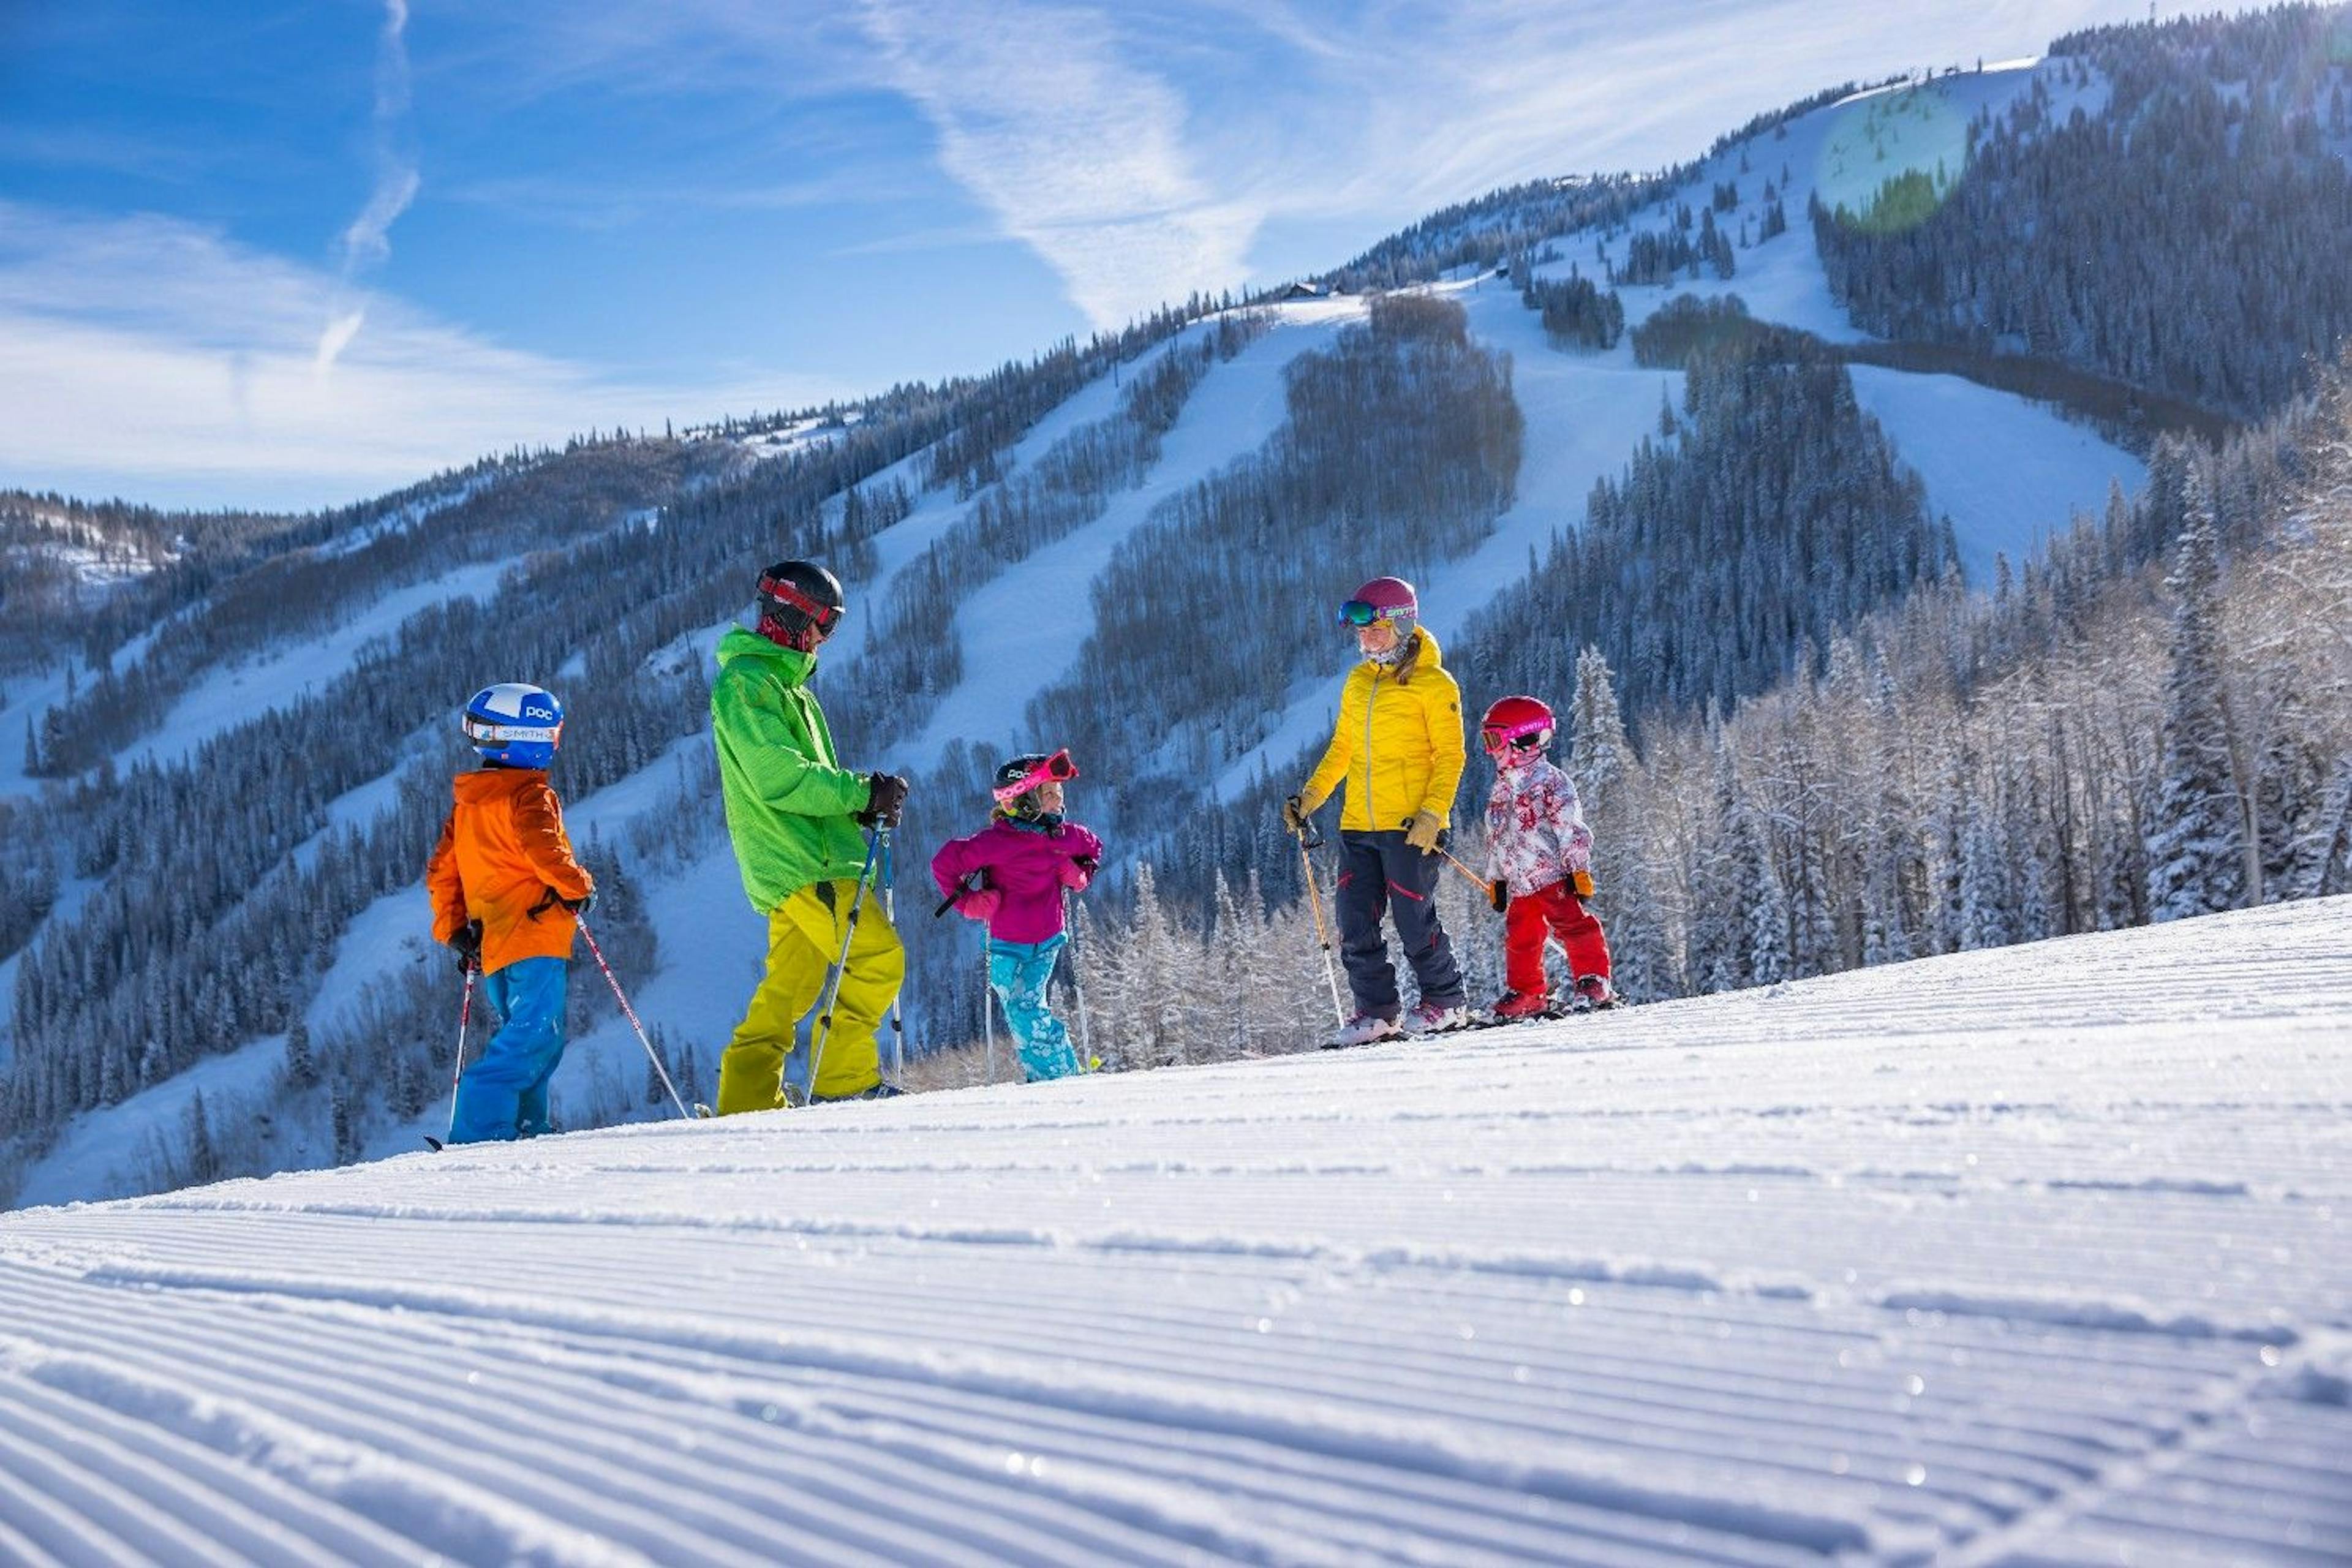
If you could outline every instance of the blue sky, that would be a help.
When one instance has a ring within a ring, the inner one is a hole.
[[[1851,77],[2036,53],[2057,32],[2147,14],[2129,0],[1937,0],[1910,6],[1790,0],[1495,0],[1347,5],[1286,0],[1033,4],[1026,0],[609,0],[600,5],[391,0],[187,4],[0,0],[0,484],[191,505],[310,505],[359,499],[488,452],[589,429],[694,422],[989,367],[1186,294],[1319,271],[1437,206],[1534,175],[1654,166],[1690,155],[1749,115]]]

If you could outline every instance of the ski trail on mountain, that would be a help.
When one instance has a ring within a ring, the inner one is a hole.
[[[1278,325],[1230,361],[1215,364],[1192,394],[1142,485],[1113,494],[1102,513],[1086,525],[979,584],[961,604],[952,634],[962,641],[964,679],[940,700],[919,735],[894,754],[894,766],[933,767],[947,743],[961,737],[984,749],[1053,749],[1052,738],[1028,735],[1025,717],[1030,702],[1059,681],[1076,663],[1095,626],[1089,586],[1108,566],[1118,545],[1147,521],[1157,506],[1256,450],[1279,430],[1287,416],[1282,373],[1300,353],[1326,346],[1342,326],[1363,318],[1363,304],[1352,300],[1280,308]]]

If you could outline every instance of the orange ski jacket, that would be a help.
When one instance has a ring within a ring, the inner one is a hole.
[[[584,898],[593,881],[574,858],[562,819],[561,806],[542,770],[486,769],[458,775],[454,782],[454,805],[425,869],[436,942],[446,942],[471,920],[483,922],[482,967],[486,973],[533,956],[569,959],[577,921],[572,912],[549,900],[550,889],[566,900]]]

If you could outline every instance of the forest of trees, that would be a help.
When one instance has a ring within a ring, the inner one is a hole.
[[[1694,710],[1652,700],[1629,724],[1611,660],[1570,633],[1540,651],[1548,673],[1525,684],[1567,709],[1566,752],[1595,828],[1597,893],[1623,990],[1641,1000],[1793,980],[1868,965],[2352,890],[2352,359],[2346,360],[2313,406],[2216,452],[2167,444],[2148,496],[2136,506],[2118,494],[1988,598],[1948,574],[1832,635],[1787,679],[1738,702]],[[1129,908],[1087,926],[1089,1010],[1115,1060],[1146,1063],[1309,1047],[1329,1016],[1309,914],[1294,891],[1269,915],[1235,898],[1212,873],[1206,895],[1171,899],[1166,876],[1139,886]],[[1440,899],[1474,987],[1497,984],[1499,925],[1458,878],[1445,878]],[[1269,832],[1252,864],[1296,867],[1297,850]],[[1475,667],[1508,644],[1490,622],[1466,653]],[[1520,682],[1499,672],[1476,683],[1493,692]],[[1475,824],[1475,789],[1455,819]]]
[[[871,534],[904,515],[903,487],[866,482],[959,429],[985,429],[1009,443],[1024,426],[994,412],[1005,401],[1037,413],[1054,403],[1031,385],[1099,376],[1181,331],[1190,319],[1173,310],[1028,366],[936,389],[898,389],[790,454],[747,462],[732,443],[614,437],[509,468],[450,504],[363,515],[329,546],[268,552],[176,616],[153,594],[139,656],[101,672],[32,740],[43,768],[68,777],[37,805],[13,808],[11,842],[43,847],[29,865],[0,873],[48,902],[64,877],[85,885],[70,910],[0,923],[0,960],[22,944],[10,1005],[0,1197],[64,1121],[255,1038],[281,1033],[299,1016],[342,928],[373,899],[414,885],[462,757],[446,727],[453,706],[487,681],[518,675],[597,692],[567,723],[561,786],[574,798],[643,769],[707,724],[707,678],[658,657],[685,636],[740,612],[759,564],[795,552],[842,563],[853,587],[872,566]],[[111,747],[154,723],[188,676],[166,672],[152,655],[173,647],[193,669],[320,623],[348,597],[476,557],[515,560],[492,595],[438,603],[358,656],[349,669],[167,763],[116,768]],[[338,1151],[395,1111],[428,1075],[444,1030],[413,985],[393,981],[372,1001],[368,1026],[338,1040],[304,1041],[302,1075],[335,1107]],[[681,778],[672,828],[688,835],[717,826],[716,793]],[[286,1152],[247,1134],[211,1140],[223,1168],[263,1169]],[[390,807],[349,816],[338,803],[392,771],[399,786]],[[651,956],[618,913],[604,915],[616,963]],[[988,448],[966,441],[964,461],[986,465]]]
[[[1811,218],[1832,294],[1862,326],[1888,338],[1957,342],[2056,359],[2247,419],[2281,409],[2352,328],[2352,180],[2346,103],[2352,68],[2345,6],[2291,5],[2227,19],[2215,16],[2074,34],[2051,46],[2083,86],[2107,85],[2105,111],[2059,113],[2044,79],[2004,114],[1972,124],[1968,170],[1916,223],[1862,222],[1860,214],[1815,208]]]

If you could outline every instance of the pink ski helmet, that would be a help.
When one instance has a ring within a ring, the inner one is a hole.
[[[1388,620],[1402,639],[1417,626],[1418,608],[1416,591],[1409,582],[1385,575],[1363,584],[1353,597],[1342,604],[1339,616],[1343,624],[1360,629]]]

